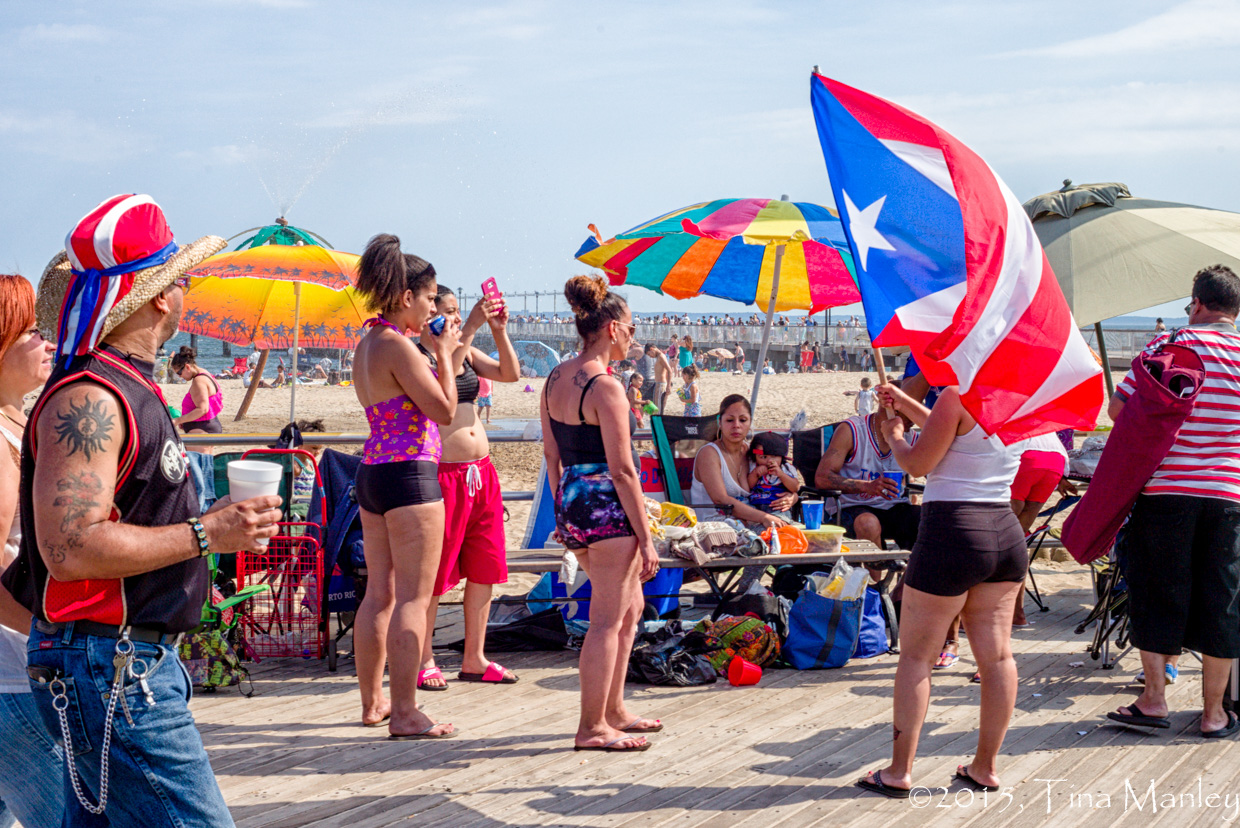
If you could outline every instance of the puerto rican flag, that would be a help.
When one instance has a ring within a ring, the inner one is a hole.
[[[1104,399],[1101,371],[1079,331],[1022,205],[982,158],[935,124],[894,104],[814,73],[811,79],[811,102],[835,199],[854,260],[869,332],[875,347],[908,345],[931,385],[958,385],[964,405],[988,434],[998,434],[1005,443],[1064,428],[1093,429]]]

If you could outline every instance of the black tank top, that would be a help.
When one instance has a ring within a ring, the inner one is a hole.
[[[474,403],[478,396],[480,386],[477,374],[468,357],[464,361],[461,373],[457,375],[455,379],[458,398],[458,403]],[[427,357],[433,368],[438,371],[437,359],[419,342],[416,347]]]
[[[559,451],[562,467],[583,464],[603,464],[607,462],[605,447],[600,426],[586,423],[583,410],[584,397],[595,381],[607,374],[599,373],[590,378],[584,386],[580,396],[578,414],[579,424],[574,425],[561,422],[549,416],[550,425]],[[636,416],[629,410],[630,440],[637,427]]]
[[[16,599],[40,619],[51,622],[86,620],[117,626],[130,625],[157,629],[167,633],[186,632],[198,626],[210,586],[206,559],[196,558],[143,574],[117,579],[90,579],[63,583],[50,576],[38,551],[32,489],[37,449],[34,426],[47,399],[59,388],[71,383],[90,382],[107,388],[121,400],[122,441],[112,520],[128,524],[153,527],[177,524],[199,514],[197,493],[187,471],[187,457],[164,401],[153,382],[153,364],[127,357],[109,345],[55,369],[33,410],[23,443],[19,504],[23,533],[19,556],[3,575],[3,582]],[[191,532],[186,526],[186,545],[188,550]]]

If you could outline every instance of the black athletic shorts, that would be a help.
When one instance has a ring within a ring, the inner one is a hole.
[[[200,420],[181,424],[182,431],[185,433],[191,433],[196,432],[212,434],[219,434],[223,433],[222,426],[217,416],[207,420]]]
[[[882,509],[861,505],[841,508],[840,525],[844,527],[846,536],[855,538],[854,525],[856,518],[863,513],[873,514],[879,520],[882,540],[893,540],[901,550],[910,550],[916,542],[921,518],[921,506],[903,502],[892,504],[888,509]]]
[[[1168,655],[1180,654],[1181,648],[1224,659],[1240,658],[1240,503],[1220,498],[1174,495],[1139,496],[1125,530],[1121,559],[1128,585],[1131,641],[1138,649]]]
[[[415,460],[385,463],[360,465],[355,482],[355,493],[358,504],[367,511],[381,515],[393,509],[405,506],[439,502],[443,499],[438,477],[438,464],[432,461]]]
[[[917,541],[913,548],[903,580],[908,587],[939,596],[957,596],[982,583],[1003,582],[1023,582],[1028,568],[1028,554],[1023,531],[1009,504],[947,501],[922,503],[921,521]]]

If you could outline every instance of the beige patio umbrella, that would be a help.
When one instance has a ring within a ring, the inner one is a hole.
[[[1061,190],[1037,196],[1024,204],[1078,325],[1094,325],[1104,361],[1108,365],[1100,321],[1189,296],[1193,275],[1203,267],[1223,263],[1240,273],[1240,214],[1185,204],[1132,197],[1126,185],[1119,183],[1074,185],[1066,180]],[[1103,372],[1112,393],[1110,371]]]

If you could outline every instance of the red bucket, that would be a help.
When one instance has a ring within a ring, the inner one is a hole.
[[[735,656],[729,664],[728,675],[729,683],[734,686],[744,686],[757,684],[762,676],[762,668],[745,660],[739,656]]]

